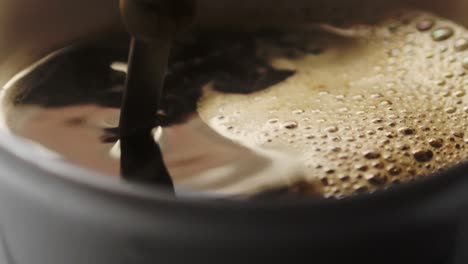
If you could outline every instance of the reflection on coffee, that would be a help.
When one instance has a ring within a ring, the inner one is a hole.
[[[165,126],[157,137],[169,172],[179,193],[189,192],[231,196],[253,195],[266,192],[270,195],[316,195],[340,198],[363,192],[370,192],[417,179],[464,161],[468,157],[466,129],[468,113],[465,74],[468,67],[468,31],[454,23],[423,12],[401,11],[372,25],[355,25],[347,28],[323,25],[295,32],[262,31],[253,34],[228,32],[223,33],[201,32],[181,39],[176,45],[171,59],[162,110],[154,117]],[[118,135],[115,123],[126,66],[110,55],[107,60],[87,62],[107,68],[94,76],[84,67],[74,69],[89,75],[81,75],[81,85],[69,84],[72,93],[83,95],[81,88],[90,93],[78,101],[68,101],[57,95],[56,101],[45,93],[52,82],[44,79],[41,89],[18,92],[16,108],[10,113],[10,125],[15,132],[40,143],[79,163],[114,175],[118,174]],[[99,89],[87,90],[82,85],[95,85],[100,78],[106,78]],[[57,58],[67,66],[76,62],[72,54],[68,60]],[[71,148],[66,144],[72,141],[78,143]],[[62,70],[56,69],[59,78]]]

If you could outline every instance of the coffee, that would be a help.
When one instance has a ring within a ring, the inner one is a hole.
[[[465,70],[468,66],[466,60],[468,45],[466,30],[451,22],[428,14],[408,11],[392,18],[385,19],[374,26],[356,26],[340,30],[326,25],[325,30],[336,34],[319,33],[287,36],[283,41],[291,43],[291,49],[278,47],[277,43],[265,43],[261,51],[266,53],[275,69],[290,70],[296,73],[286,80],[263,91],[250,95],[228,95],[219,92],[211,85],[205,86],[205,93],[199,104],[200,116],[220,133],[230,138],[269,149],[282,149],[302,162],[307,171],[307,179],[321,184],[326,197],[344,197],[359,192],[367,192],[414,180],[456,164],[467,158],[465,130],[467,114]],[[317,54],[305,52],[296,47],[314,45]],[[280,56],[277,52],[296,52],[295,56]]]
[[[177,190],[231,196],[253,195],[270,190],[272,195],[288,193],[308,195],[319,193],[324,196],[340,198],[362,192],[368,192],[417,179],[464,161],[467,157],[465,132],[467,115],[465,81],[468,52],[467,30],[452,22],[423,12],[402,11],[375,24],[347,27],[323,25],[295,32],[265,31],[252,33],[238,32],[201,32],[184,36],[176,42],[171,58],[161,110],[155,117],[164,127],[161,134],[157,133],[164,160]],[[38,142],[80,164],[118,176],[119,168],[119,152],[117,123],[125,68],[125,55],[97,59],[75,52],[55,59],[52,63],[66,65],[37,84],[31,76],[25,78],[36,86],[32,91],[18,93],[16,106],[10,115],[10,127],[17,133]],[[64,82],[56,81],[65,75],[71,75],[72,82],[65,83],[70,94],[82,99],[66,100],[57,93],[63,90]],[[82,60],[83,66],[77,67],[76,62]]]

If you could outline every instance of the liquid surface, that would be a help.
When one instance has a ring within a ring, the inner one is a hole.
[[[362,192],[372,191],[419,178],[462,162],[468,157],[466,132],[468,112],[466,97],[468,58],[468,31],[452,22],[421,12],[405,11],[374,24],[339,29],[329,26],[297,32],[261,32],[254,34],[228,33],[224,34],[205,32],[180,40],[172,54],[162,110],[154,117],[166,127],[154,137],[159,141],[166,165],[178,192],[206,193],[227,196],[252,195],[270,190],[275,194],[317,195],[340,198]],[[104,49],[100,47],[87,47],[55,58],[16,84],[5,99],[15,102],[8,112],[8,123],[13,132],[38,142],[77,163],[117,176],[119,172],[118,116],[125,71],[125,49]]]
[[[344,197],[359,192],[371,191],[414,180],[463,161],[467,158],[466,142],[467,114],[466,89],[468,82],[465,78],[468,45],[466,30],[450,22],[424,14],[415,14],[410,12],[398,17],[382,21],[378,26],[356,27],[344,30],[325,27],[344,37],[317,34],[314,38],[294,36],[287,40],[300,45],[323,43],[323,50],[318,54],[300,54],[297,58],[272,56],[270,61],[275,68],[293,70],[296,74],[284,82],[252,95],[227,95],[214,91],[210,85],[205,86],[205,94],[199,105],[199,110],[203,119],[225,136],[269,149],[280,149],[299,159],[306,168],[308,181],[320,181],[326,197]]]

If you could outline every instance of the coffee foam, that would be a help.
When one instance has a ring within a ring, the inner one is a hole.
[[[253,146],[269,150],[279,150],[300,161],[306,171],[304,181],[323,185],[323,196],[341,198],[361,192],[368,192],[417,179],[464,161],[468,156],[467,146],[468,140],[466,133],[468,113],[466,67],[468,70],[468,31],[452,22],[424,12],[403,11],[400,16],[387,19],[376,25],[360,25],[345,29],[322,25],[322,30],[310,30],[290,34],[282,40],[291,44],[287,47],[276,45],[275,40],[258,40],[258,55],[268,58],[273,68],[293,70],[297,73],[286,80],[267,89],[249,95],[227,94],[216,91],[211,84],[205,85],[203,98],[199,102],[198,111],[203,120],[223,136]],[[295,45],[321,47],[310,52],[295,49]]]

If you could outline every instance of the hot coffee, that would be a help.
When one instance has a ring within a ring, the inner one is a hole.
[[[320,195],[340,198],[362,192],[367,192],[414,180],[464,161],[467,157],[465,132],[467,116],[465,78],[468,54],[468,35],[465,29],[450,21],[423,12],[402,11],[372,24],[345,26],[316,25],[295,31],[225,32],[199,32],[181,37],[176,43],[171,57],[161,109],[155,117],[163,126],[163,130],[155,130],[167,169],[179,194],[189,192],[231,196],[250,196],[270,190],[275,194]],[[71,160],[115,176],[119,175],[118,115],[126,68],[125,61],[126,49],[105,49],[98,47],[89,47],[63,53],[44,64],[44,71],[36,70],[17,83],[10,93],[16,103],[9,113],[8,124],[15,133],[35,141]]]

